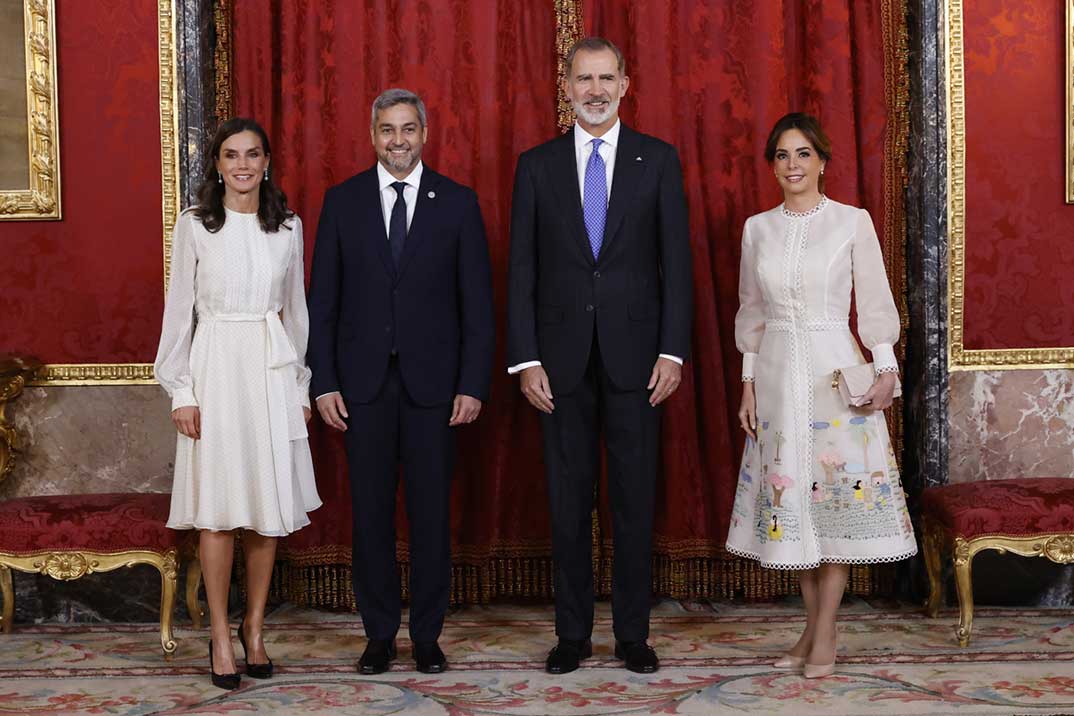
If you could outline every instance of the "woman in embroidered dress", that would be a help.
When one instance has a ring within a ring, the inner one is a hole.
[[[774,666],[802,671],[811,678],[833,674],[836,652],[836,618],[851,564],[897,561],[917,553],[902,491],[893,491],[890,500],[867,501],[854,490],[880,471],[888,485],[899,483],[883,413],[892,403],[898,369],[893,349],[901,325],[886,276],[880,246],[868,212],[833,201],[823,195],[823,171],[832,154],[830,142],[814,117],[794,112],[775,123],[764,152],[784,193],[783,205],[747,219],[743,233],[739,311],[736,318],[736,345],[743,354],[741,424],[749,436],[740,473],[762,477],[738,483],[727,545],[730,552],[760,561],[764,567],[800,570],[800,586],[807,612],[806,627],[795,645]],[[858,336],[872,353],[876,376],[863,408],[848,408],[832,385],[834,371],[866,362],[848,324],[852,289],[856,300]]]
[[[305,362],[309,323],[305,300],[302,225],[270,178],[270,145],[264,130],[252,120],[237,118],[226,121],[217,132],[196,207],[182,213],[175,226],[162,332],[154,369],[156,377],[172,398],[172,421],[179,430],[169,525],[173,529],[199,529],[199,551],[211,620],[210,665],[213,684],[230,690],[239,686],[227,610],[235,532],[242,529],[247,583],[247,606],[237,631],[249,677],[268,678],[273,672],[262,638],[264,614],[278,539],[310,523],[307,513],[320,506],[305,426],[310,417],[308,388],[311,376]]]

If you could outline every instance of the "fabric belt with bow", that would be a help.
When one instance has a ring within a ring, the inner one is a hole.
[[[282,506],[295,504],[292,453],[290,441],[308,437],[305,420],[297,391],[298,360],[296,351],[282,324],[278,311],[270,310],[264,314],[244,313],[217,314],[199,317],[199,323],[216,322],[266,323],[267,343],[267,390],[270,436],[273,454],[275,478]],[[293,510],[281,510],[281,517],[287,533],[293,532],[295,528]]]

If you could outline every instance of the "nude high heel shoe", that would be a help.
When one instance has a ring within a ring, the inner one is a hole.
[[[782,670],[791,670],[798,671],[802,670],[805,664],[805,657],[797,657],[790,654],[785,654],[771,664],[774,668]]]
[[[833,675],[835,671],[835,661],[827,664],[815,664],[803,663],[803,676],[808,679],[824,678]]]

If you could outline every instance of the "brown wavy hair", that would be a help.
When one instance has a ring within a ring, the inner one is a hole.
[[[210,233],[216,233],[222,228],[226,220],[224,204],[225,185],[220,182],[215,164],[219,158],[222,145],[229,137],[248,130],[259,136],[266,156],[272,156],[269,139],[264,129],[253,119],[237,117],[224,121],[217,130],[210,149],[203,179],[197,191],[198,204],[192,211]],[[259,186],[259,199],[258,218],[262,229],[269,233],[277,232],[282,225],[289,229],[285,222],[295,214],[288,208],[286,194],[273,183],[271,170],[267,178],[263,178]]]
[[[806,113],[794,112],[785,115],[778,120],[771,131],[765,146],[764,157],[769,164],[774,162],[780,138],[784,132],[794,129],[801,131],[812,145],[820,157],[826,162],[831,161],[832,157],[832,145],[830,140],[815,117]],[[819,177],[818,188],[822,193],[824,189],[824,178],[823,174]]]

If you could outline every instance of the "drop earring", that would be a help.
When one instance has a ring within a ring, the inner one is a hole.
[[[223,183],[222,175],[219,171],[218,174],[218,183]]]
[[[267,168],[266,168],[264,172],[264,176],[263,177],[265,181],[268,181],[269,179],[269,172]]]

